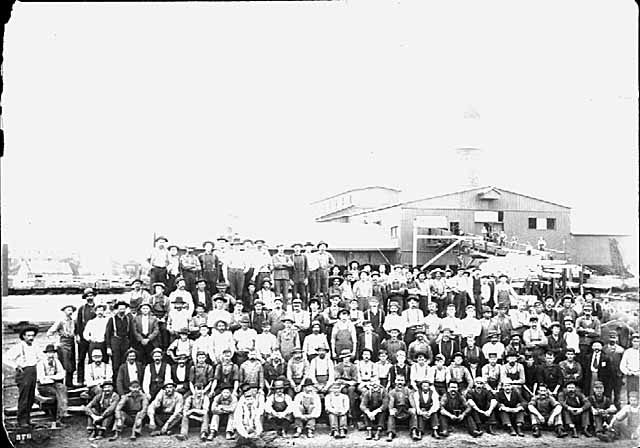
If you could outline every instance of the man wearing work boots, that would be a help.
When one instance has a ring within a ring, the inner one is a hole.
[[[567,433],[562,429],[562,406],[552,397],[546,384],[541,383],[538,388],[537,395],[529,402],[528,409],[531,414],[531,418],[533,429],[533,437],[540,437],[540,426],[544,425],[555,428],[555,431],[558,438],[566,437]]]
[[[409,422],[414,418],[415,414],[414,410],[411,404],[410,392],[406,385],[405,377],[399,374],[395,379],[394,383],[395,387],[389,391],[389,402],[388,406],[389,412],[387,430],[387,441],[392,441],[396,436],[396,420],[406,421],[407,419]]]
[[[506,426],[512,436],[518,435],[523,436],[522,429],[524,422],[524,414],[527,404],[519,391],[515,388],[511,382],[505,382],[503,388],[496,395],[496,399],[498,403],[498,407],[499,415],[502,425]]]
[[[306,378],[303,383],[303,391],[296,395],[292,407],[296,430],[296,436],[301,435],[305,425],[307,430],[307,436],[311,439],[314,435],[316,421],[320,416],[322,405],[320,397],[311,378]]]
[[[129,440],[136,440],[137,436],[141,434],[142,423],[147,413],[148,404],[148,400],[145,394],[141,392],[139,381],[134,379],[129,385],[129,392],[122,396],[116,407],[115,414],[114,434],[108,441],[114,441],[118,440],[123,429],[127,425],[131,425],[133,429]]]
[[[588,430],[589,420],[589,409],[591,405],[588,399],[582,393],[577,391],[575,382],[568,382],[566,386],[564,397],[560,402],[563,408],[563,417],[564,421],[570,428],[572,437],[577,438],[578,436],[576,425],[580,426],[584,435],[591,438],[594,435]]]
[[[475,379],[475,386],[468,391],[466,395],[467,401],[472,410],[471,415],[479,429],[482,423],[487,423],[487,433],[494,435],[494,429],[497,422],[494,411],[498,405],[497,401],[486,386],[486,382],[482,376]],[[524,435],[520,430],[519,435]]]
[[[103,438],[107,429],[113,426],[115,415],[115,410],[119,400],[119,396],[115,392],[110,378],[102,383],[101,392],[95,396],[86,407],[86,412],[88,419],[87,430],[90,436],[89,440],[99,440]]]
[[[188,396],[184,401],[180,434],[175,437],[182,442],[188,438],[189,425],[192,420],[200,424],[200,440],[204,442],[207,440],[208,431],[209,413],[210,400],[204,391],[204,386],[202,382],[197,382],[194,386],[194,390],[193,394]]]
[[[593,387],[593,392],[589,399],[591,406],[590,412],[592,416],[592,420],[595,431],[595,435],[598,436],[604,432],[604,424],[609,422],[611,418],[617,411],[617,410],[610,397],[606,397],[604,394],[604,386],[602,382],[596,381]]]
[[[382,386],[379,381],[376,379],[371,382],[369,387],[362,396],[361,400],[360,409],[363,414],[367,433],[366,440],[379,440],[381,432],[383,428],[386,415],[385,416],[388,405],[388,398],[386,390]],[[375,425],[375,435],[372,433]]]
[[[460,422],[464,422],[468,432],[474,437],[478,437],[482,435],[482,431],[478,430],[475,421],[470,417],[471,408],[463,396],[459,392],[457,383],[453,381],[449,383],[447,393],[441,398],[440,409],[442,429],[442,436],[449,436],[449,430],[450,425]]]
[[[151,431],[151,436],[164,435],[170,435],[172,428],[178,424],[182,415],[183,403],[184,403],[182,395],[176,391],[176,385],[171,381],[164,384],[163,388],[158,394],[148,407],[149,427]],[[156,428],[160,426],[160,431]]]
[[[414,440],[421,440],[423,436],[427,422],[431,428],[434,439],[440,439],[439,431],[439,422],[438,413],[440,406],[440,398],[435,390],[432,386],[431,381],[427,379],[418,384],[418,390],[413,395],[413,401],[416,415],[415,422],[415,433],[412,435]]]

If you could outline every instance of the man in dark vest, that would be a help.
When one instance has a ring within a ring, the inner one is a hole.
[[[412,430],[412,438],[415,440],[421,440],[423,436],[426,427],[428,423],[432,431],[432,436],[437,439],[441,439],[438,432],[439,424],[438,412],[440,405],[440,398],[428,378],[419,383],[418,390],[413,395],[413,400],[416,414],[416,418]]]
[[[126,353],[126,362],[121,364],[117,372],[117,378],[116,389],[119,395],[122,396],[126,394],[129,389],[130,384],[134,381],[141,382],[143,373],[143,367],[137,360],[137,352],[131,347]]]
[[[163,361],[163,352],[161,348],[155,348],[152,353],[152,362],[145,367],[142,384],[143,391],[146,393],[150,401],[154,399],[157,393],[161,390],[163,385],[171,379],[171,369],[167,362]]]
[[[216,292],[215,287],[220,276],[221,264],[217,254],[212,250],[216,247],[212,241],[206,241],[202,244],[205,251],[198,256],[202,270],[202,277],[205,281],[210,294],[214,294]]]

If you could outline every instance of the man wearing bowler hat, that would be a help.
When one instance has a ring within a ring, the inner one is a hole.
[[[76,309],[74,305],[67,304],[60,309],[64,313],[64,317],[53,324],[47,332],[47,336],[51,337],[55,335],[59,336],[58,350],[57,348],[58,356],[66,372],[65,384],[69,387],[73,387],[73,374],[76,368],[75,357],[75,350],[76,324],[72,316]]]
[[[89,341],[84,338],[84,330],[87,322],[95,316],[95,304],[94,302],[95,294],[92,288],[86,288],[83,293],[82,296],[85,301],[85,303],[78,308],[76,319],[75,328],[76,340],[78,348],[77,369],[77,379],[79,384],[83,386],[84,378],[84,372],[85,360],[89,352],[90,345]]]
[[[4,364],[15,369],[15,380],[18,386],[18,395],[17,418],[18,424],[22,427],[30,427],[30,412],[35,399],[35,392],[37,377],[37,371],[36,366],[41,355],[33,343],[38,332],[38,327],[27,323],[21,327],[19,334],[20,341],[14,345],[4,354],[3,359]]]
[[[125,360],[127,350],[129,349],[130,345],[134,338],[133,333],[133,324],[131,315],[126,313],[128,304],[122,300],[116,303],[116,311],[114,315],[110,317],[107,323],[105,331],[105,342],[107,349],[107,354],[112,357],[112,367],[114,375],[113,381],[116,381],[119,368]]]
[[[153,283],[159,282],[167,286],[168,276],[167,269],[170,262],[170,255],[166,245],[168,241],[166,237],[160,236],[155,239],[155,246],[148,259],[151,266],[150,273],[150,282]]]

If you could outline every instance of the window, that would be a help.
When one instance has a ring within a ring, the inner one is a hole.
[[[453,235],[459,235],[460,233],[460,223],[458,222],[453,221],[449,223],[449,229]]]
[[[556,219],[554,218],[547,218],[546,221],[546,226],[547,230],[555,230],[556,228]]]
[[[502,211],[498,211],[498,222],[503,222],[504,220],[504,212]]]
[[[528,228],[531,229],[536,229],[537,227],[537,220],[535,217],[533,218],[530,217],[528,220]]]
[[[390,228],[390,234],[392,239],[397,239],[398,237],[398,226],[394,226]]]

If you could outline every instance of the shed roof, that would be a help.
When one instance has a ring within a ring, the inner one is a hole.
[[[395,192],[399,193],[402,191],[397,189],[389,187],[383,186],[368,186],[364,187],[354,188],[348,190],[342,191],[333,195],[316,200],[310,203],[311,205],[316,204],[320,202],[352,192],[365,190],[372,189],[381,189]]]

